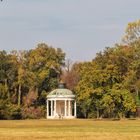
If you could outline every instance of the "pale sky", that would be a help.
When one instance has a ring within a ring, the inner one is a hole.
[[[0,50],[5,50],[9,51],[13,49],[24,50],[32,49],[36,47],[38,43],[43,42],[57,48],[62,48],[63,51],[66,52],[68,58],[72,59],[74,61],[81,61],[85,60],[87,61],[93,59],[98,51],[103,51],[105,47],[110,46],[110,48],[114,44],[120,41],[128,22],[132,22],[136,20],[140,19],[140,0],[3,0],[3,2],[0,2]]]

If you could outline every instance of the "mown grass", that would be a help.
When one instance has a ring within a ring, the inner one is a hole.
[[[129,120],[113,121],[105,120],[100,121],[96,120],[77,119],[75,120],[16,120],[0,121],[0,140],[140,140],[140,120]]]

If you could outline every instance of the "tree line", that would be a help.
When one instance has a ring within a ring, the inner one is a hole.
[[[49,92],[57,87],[59,80],[61,79],[66,82],[67,88],[71,89],[76,95],[77,105],[77,116],[87,118],[113,118],[132,117],[136,117],[140,116],[140,37],[140,21],[136,21],[128,24],[122,43],[113,45],[115,47],[108,47],[102,52],[97,53],[96,57],[92,61],[86,62],[73,63],[69,60],[66,60],[65,53],[59,48],[55,48],[43,43],[38,44],[36,48],[26,51],[20,51],[14,50],[10,52],[7,52],[3,50],[0,51],[0,119],[16,119],[39,118],[44,118],[46,114],[46,97]]]

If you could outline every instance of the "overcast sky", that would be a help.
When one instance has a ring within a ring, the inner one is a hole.
[[[63,51],[67,53],[67,58],[71,58],[72,60],[77,61],[90,60],[94,58],[97,52],[104,50],[105,47],[110,46],[120,41],[125,29],[127,23],[140,19],[140,0],[3,0],[3,2],[0,2],[0,50],[5,50],[9,51],[13,49],[23,50],[27,50],[36,47],[39,42],[44,42],[54,47],[58,47],[63,49]]]

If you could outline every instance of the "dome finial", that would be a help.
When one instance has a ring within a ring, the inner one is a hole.
[[[58,88],[63,89],[61,88],[65,88],[65,84],[62,79],[61,79],[59,83]]]

